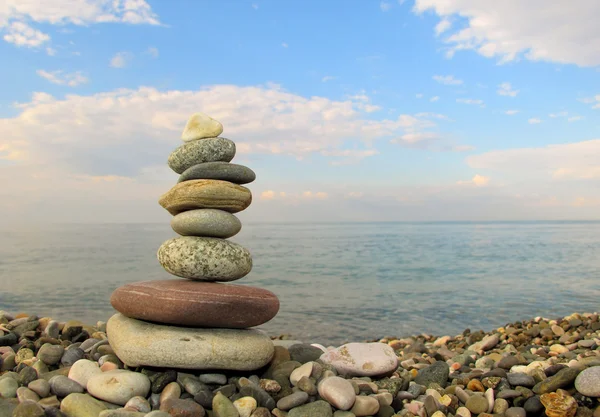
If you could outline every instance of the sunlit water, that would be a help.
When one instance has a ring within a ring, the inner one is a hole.
[[[253,255],[254,267],[250,274],[236,283],[258,286],[271,290],[280,298],[281,308],[276,318],[261,327],[272,335],[289,334],[298,339],[326,344],[373,339],[387,335],[402,336],[421,333],[456,334],[467,328],[488,330],[507,323],[536,316],[555,317],[577,311],[597,311],[600,295],[600,222],[528,222],[524,223],[389,223],[335,224],[249,224],[233,240],[247,247]],[[0,309],[16,312],[30,312],[63,320],[75,318],[91,323],[108,319],[114,311],[109,302],[111,291],[125,283],[171,277],[156,260],[156,251],[163,241],[175,235],[168,225],[57,225],[35,230],[0,230]]]

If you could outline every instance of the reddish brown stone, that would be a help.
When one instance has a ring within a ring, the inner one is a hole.
[[[257,326],[271,320],[279,311],[279,302],[276,296],[270,291],[255,287],[207,282],[201,282],[184,279],[171,279],[131,283],[116,289],[111,296],[111,303],[116,310],[128,317],[153,322],[170,324],[189,327],[244,328]]]

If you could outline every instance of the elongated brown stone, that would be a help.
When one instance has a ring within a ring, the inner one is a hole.
[[[252,200],[252,194],[248,188],[230,182],[219,180],[192,180],[179,183],[173,187],[166,193],[161,196],[158,203],[173,215],[189,210],[209,208],[216,209],[220,209],[231,213],[235,213],[243,210],[249,206]]]
[[[255,287],[217,283],[195,282],[184,279],[168,279],[170,280],[147,281],[128,284],[116,289],[111,296],[111,303],[116,310],[128,317],[146,321],[192,327],[239,328],[246,328],[260,325],[274,318],[279,309],[279,302],[276,296],[270,291]]]

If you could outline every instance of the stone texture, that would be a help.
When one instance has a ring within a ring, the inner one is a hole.
[[[590,397],[600,397],[600,366],[594,366],[584,370],[579,374],[575,380],[575,386],[578,392],[583,395]]]
[[[229,139],[218,137],[201,140],[195,140],[184,144],[180,146],[171,153],[168,159],[168,164],[171,169],[180,175],[189,168],[200,163],[220,161],[228,162],[232,160],[236,152],[236,147],[234,142]]]
[[[146,397],[150,390],[151,383],[146,375],[126,370],[114,370],[105,372],[92,376],[87,383],[87,389],[90,394],[99,399],[115,404],[124,405],[132,398],[138,396]]]
[[[185,170],[181,175],[178,180],[180,182],[196,179],[214,179],[227,181],[238,184],[245,184],[253,182],[256,178],[256,174],[249,168],[242,165],[218,161],[216,162],[207,162],[195,165]]]
[[[170,279],[133,283],[122,286],[115,290],[111,297],[111,303],[116,310],[128,317],[147,321],[193,327],[242,328],[257,326],[271,320],[279,311],[279,301],[272,292],[256,287],[216,283],[196,282],[185,279]]]
[[[249,189],[243,186],[220,180],[191,180],[183,182],[177,184],[159,198],[159,204],[173,215],[176,215],[182,212],[197,209],[218,209],[233,213],[239,212],[247,208],[252,203],[252,195]]]
[[[215,238],[184,236],[170,239],[164,242],[159,249],[157,255],[160,264],[171,274],[184,278],[202,281],[219,281],[224,282],[237,280],[248,274],[252,268],[252,259],[250,253],[240,245],[226,240]]]
[[[268,364],[274,354],[274,347],[269,337],[261,331],[252,329],[208,329],[170,326],[154,324],[128,318],[120,314],[114,314],[107,323],[107,334],[113,349],[118,357],[130,367],[145,366],[192,369],[256,370]]]
[[[72,393],[61,401],[60,411],[69,417],[97,417],[102,411],[108,408],[100,401],[86,394],[76,393]]]
[[[176,215],[171,219],[171,227],[177,233],[183,236],[197,236],[223,238],[229,238],[237,234],[242,229],[242,224],[238,218],[232,214],[223,210],[213,209],[197,209],[183,212]]]
[[[353,385],[349,381],[340,377],[334,376],[332,377],[326,378],[319,383],[318,388],[318,392],[321,397],[339,410],[349,410],[354,404],[356,397]]]
[[[382,343],[348,343],[324,353],[320,358],[324,363],[332,365],[336,369],[339,374],[347,376],[371,376],[382,375],[396,370],[398,363],[398,359],[392,347]]]
[[[193,114],[188,120],[180,138],[185,142],[201,139],[217,137],[223,132],[223,126],[220,122],[203,113],[198,112]]]

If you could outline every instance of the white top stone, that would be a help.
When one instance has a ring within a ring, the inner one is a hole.
[[[181,138],[185,142],[206,138],[218,137],[223,131],[223,126],[221,123],[207,115],[202,113],[194,113],[189,119],[183,131]]]

